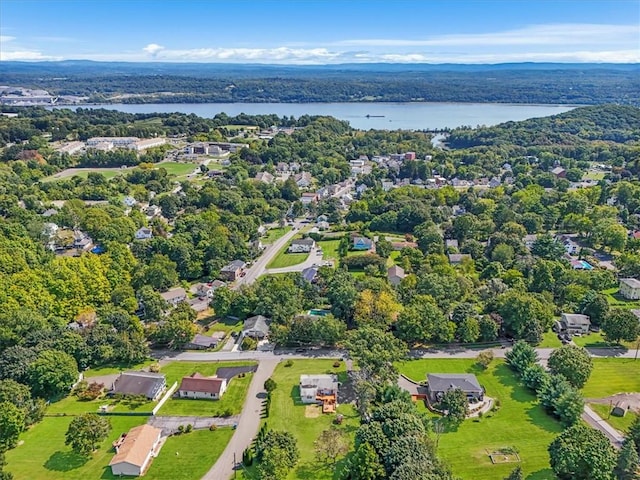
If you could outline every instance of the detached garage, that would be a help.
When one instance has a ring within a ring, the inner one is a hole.
[[[156,428],[145,424],[131,429],[128,433],[122,435],[114,444],[116,454],[109,464],[113,475],[141,476],[150,465],[152,458],[156,456],[160,449],[161,429]]]

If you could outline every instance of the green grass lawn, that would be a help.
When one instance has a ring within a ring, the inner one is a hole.
[[[226,391],[220,400],[178,399],[172,398],[168,400],[158,412],[158,415],[169,416],[188,416],[192,415],[203,416],[223,416],[227,411],[233,415],[240,414],[253,374],[246,374],[246,376],[232,379]],[[213,376],[219,367],[224,367],[252,365],[256,362],[206,362],[201,363],[193,362],[174,362],[165,366],[160,370],[167,375],[167,384],[171,385],[175,381],[180,382],[182,378],[196,372],[206,376]]]
[[[233,433],[232,428],[221,428],[215,431],[199,430],[178,436],[169,437],[159,454],[143,478],[151,480],[191,480],[201,478],[213,465],[224,450]]]
[[[97,368],[92,368],[83,372],[84,377],[88,379],[92,377],[118,373],[124,370],[139,370],[152,364],[156,362],[150,358],[149,360],[142,362],[138,364],[131,365],[125,364],[118,364],[108,365]]]
[[[264,244],[270,244],[274,242],[290,231],[292,227],[290,226],[286,226],[281,228],[275,228],[269,229],[265,235],[262,240]]]
[[[610,289],[604,290],[600,293],[604,294],[607,300],[610,305],[615,307],[629,309],[640,309],[640,300],[630,300],[626,299],[619,294],[619,289],[618,287]]]
[[[199,166],[195,163],[173,162],[160,162],[153,167],[158,168],[164,168],[169,175],[184,176],[194,171],[194,169]]]
[[[583,175],[582,180],[591,180],[598,181],[604,179],[606,173],[602,172],[588,171]]]
[[[273,377],[277,384],[277,388],[273,393],[270,415],[265,421],[270,429],[287,431],[293,434],[296,438],[301,457],[297,465],[290,473],[287,479],[320,480],[338,479],[341,463],[339,462],[337,468],[329,468],[315,460],[314,443],[323,430],[329,429],[336,415],[329,414],[311,418],[304,416],[307,406],[299,401],[299,378],[301,374],[338,373],[343,381],[346,377],[344,362],[337,368],[332,367],[334,360],[323,359],[321,360],[294,360],[292,367],[286,367],[284,363],[280,363],[276,368]],[[349,445],[352,446],[353,438],[355,431],[359,425],[359,416],[351,405],[338,405],[338,412],[344,415],[344,420],[340,428],[344,430],[349,437]],[[249,469],[249,475],[243,475],[246,480],[257,478],[255,466]]]
[[[41,179],[40,181],[44,183],[49,182],[55,181],[66,180],[70,179],[76,176],[84,179],[88,178],[88,174],[92,172],[99,173],[103,175],[107,180],[109,180],[126,172],[128,170],[123,170],[119,168],[107,169],[86,168],[82,168],[77,171],[71,175],[66,175],[64,170],[58,173]]]
[[[640,360],[629,359],[625,358],[594,358],[593,363],[594,367],[587,384],[583,387],[582,392],[585,398],[601,398],[620,393],[640,392]]]
[[[199,320],[198,323],[204,327],[203,334],[206,335],[210,335],[214,332],[219,331],[224,331],[225,333],[236,332],[241,332],[243,325],[243,321],[230,319],[228,318],[215,320],[215,316],[210,316]]]
[[[308,257],[310,253],[287,253],[287,249],[289,248],[289,244],[286,244],[278,253],[274,258],[267,266],[268,269],[277,268],[282,268],[291,266],[296,265],[305,261]]]
[[[87,401],[81,401],[74,395],[70,395],[62,399],[49,405],[46,412],[48,414],[60,414],[75,415],[85,413],[97,413],[101,406],[109,406],[109,411],[126,413],[131,412],[146,413],[150,413],[155,406],[157,402],[150,401],[140,402],[133,402],[129,400],[118,400],[104,396],[95,400]]]
[[[543,334],[542,341],[537,347],[540,348],[557,348],[563,345],[558,338],[556,333],[550,330]]]
[[[322,248],[323,255],[323,259],[326,260],[333,259],[337,260],[339,257],[337,252],[340,241],[339,239],[337,240],[324,240],[317,243],[318,247]]]
[[[488,396],[500,400],[501,404],[500,411],[485,415],[480,421],[466,420],[457,430],[443,433],[439,441],[439,454],[450,464],[454,474],[465,480],[494,480],[504,478],[515,468],[515,464],[492,464],[488,455],[489,451],[503,447],[516,447],[521,458],[521,466],[527,480],[547,480],[554,477],[550,468],[547,447],[562,429],[561,425],[545,413],[533,394],[519,384],[517,379],[502,361],[495,360],[485,372],[475,367],[473,359],[422,359],[402,363],[398,365],[400,372],[417,381],[425,381],[427,373],[474,373],[485,388]]]
[[[590,403],[589,406],[602,418],[613,427],[615,428],[623,434],[626,432],[633,422],[636,416],[633,412],[629,412],[624,417],[620,417],[609,415],[613,405],[611,407],[607,404],[600,404]]]
[[[115,453],[111,445],[113,441],[133,427],[146,422],[146,417],[119,416],[110,418],[112,429],[108,437],[91,457],[87,459],[72,452],[70,448],[64,445],[65,434],[72,417],[47,417],[27,431],[21,434],[20,439],[23,443],[6,453],[7,471],[13,473],[16,480],[74,480],[113,479],[117,478],[112,475],[108,464]]]

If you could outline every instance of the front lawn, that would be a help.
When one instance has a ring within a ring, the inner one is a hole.
[[[7,465],[6,469],[13,474],[16,480],[24,479],[35,480],[82,480],[97,479],[108,480],[118,478],[111,474],[108,464],[115,453],[112,446],[112,442],[125,432],[136,426],[146,422],[147,417],[131,416],[117,416],[109,417],[112,427],[108,437],[90,458],[85,458],[74,453],[70,447],[65,446],[65,433],[73,417],[47,417],[24,433],[20,437],[21,444],[6,453]]]
[[[323,255],[323,259],[326,260],[332,259],[337,260],[339,259],[338,251],[338,247],[340,243],[339,239],[335,240],[324,240],[317,242],[318,247],[322,248]]]
[[[272,378],[277,382],[277,388],[272,394],[272,399],[270,415],[264,421],[270,429],[288,431],[296,437],[301,458],[295,467],[286,479],[323,480],[338,478],[342,462],[335,468],[318,463],[315,456],[314,443],[319,436],[321,432],[331,427],[335,414],[321,414],[313,419],[306,416],[307,406],[299,401],[299,382],[301,374],[313,374],[338,373],[341,382],[346,379],[345,366],[343,361],[338,369],[333,367],[334,360],[324,359],[320,360],[294,360],[292,366],[288,367],[282,362],[277,366]],[[339,399],[338,413],[344,414],[344,421],[340,427],[347,433],[349,440],[349,445],[352,449],[355,431],[359,425],[359,416],[351,404],[341,404]],[[249,468],[249,474],[244,476],[246,480],[257,478],[254,467]]]
[[[140,370],[156,362],[150,359],[143,362],[136,364],[113,364],[100,367],[96,368],[91,368],[83,372],[84,377],[88,380],[91,377],[100,376],[118,373],[125,371],[136,370]]]
[[[280,228],[273,228],[268,230],[266,234],[262,239],[263,244],[270,244],[274,242],[283,236],[291,230],[292,226],[287,226]]]
[[[309,253],[288,253],[289,244],[286,244],[278,253],[276,256],[267,266],[268,269],[283,268],[299,264],[308,259]]]
[[[627,358],[594,358],[593,363],[594,367],[589,379],[581,392],[585,398],[602,398],[619,393],[623,393],[640,392],[640,360],[636,360]]]
[[[46,412],[48,414],[53,414],[76,415],[84,413],[97,413],[102,406],[108,406],[108,411],[115,412],[128,413],[133,412],[150,414],[157,402],[151,401],[140,401],[137,399],[131,399],[125,398],[120,400],[104,396],[94,400],[86,401],[80,400],[75,395],[72,394],[60,400],[49,405]]]
[[[479,420],[467,419],[457,430],[443,433],[439,441],[438,453],[450,464],[454,474],[465,480],[493,480],[506,477],[517,465],[513,463],[492,464],[488,452],[505,447],[513,447],[517,449],[521,458],[521,466],[527,480],[546,480],[554,477],[550,468],[547,447],[562,429],[560,424],[544,412],[533,394],[519,384],[518,380],[502,360],[495,360],[486,371],[478,370],[473,359],[421,359],[403,362],[398,365],[400,372],[416,381],[426,381],[426,373],[474,373],[489,396],[500,401],[501,406],[498,412],[489,413]]]
[[[231,428],[220,428],[214,431],[199,430],[186,434],[169,437],[159,454],[143,478],[151,480],[186,480],[199,479],[212,467],[224,450],[234,432]]]
[[[188,399],[170,398],[156,414],[162,416],[216,416],[235,415],[241,412],[253,374],[248,373],[243,377],[236,377],[232,379],[227,389],[220,400]],[[175,380],[179,384],[183,377],[198,372],[205,376],[213,376],[219,367],[225,367],[254,365],[256,362],[174,362],[162,367],[161,372],[167,374],[167,385],[172,385]]]
[[[628,309],[640,309],[640,300],[630,300],[626,299],[619,294],[619,289],[618,287],[610,289],[600,292],[604,294],[608,302],[611,306],[616,307]]]

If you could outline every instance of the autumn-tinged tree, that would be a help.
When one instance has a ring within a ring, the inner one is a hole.
[[[392,293],[385,291],[377,293],[367,289],[361,292],[358,297],[355,307],[355,320],[359,326],[369,325],[384,329],[396,321],[398,313],[401,311],[402,306],[397,302]]]

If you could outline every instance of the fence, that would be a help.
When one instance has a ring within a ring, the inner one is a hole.
[[[174,383],[161,399],[153,410],[152,409],[151,415],[155,415],[157,412],[164,404],[173,394],[178,387],[178,386],[177,382],[174,382]]]

